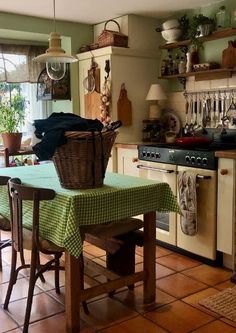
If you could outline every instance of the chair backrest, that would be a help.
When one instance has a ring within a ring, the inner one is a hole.
[[[33,242],[32,246],[38,246],[39,242],[39,217],[40,201],[50,200],[54,199],[55,195],[55,191],[50,189],[31,187],[22,185],[20,178],[13,178],[8,181],[8,189],[10,204],[12,237],[13,245],[16,251],[21,251],[23,247],[23,201],[32,201],[32,238]]]
[[[11,177],[5,176],[0,176],[0,186],[7,185],[8,181],[10,178]]]

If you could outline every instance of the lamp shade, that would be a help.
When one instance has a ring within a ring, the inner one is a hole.
[[[146,100],[163,100],[167,99],[165,92],[164,93],[163,89],[160,84],[152,84],[149,89],[148,93],[146,97]]]

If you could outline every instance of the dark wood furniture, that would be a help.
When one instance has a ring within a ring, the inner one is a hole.
[[[10,162],[9,161],[11,156],[25,155],[25,156],[29,155],[34,154],[32,149],[29,149],[21,150],[15,153],[9,153],[8,149],[6,148],[4,149],[0,149],[0,156],[3,156],[4,160],[4,165],[5,167],[9,167],[10,166]]]

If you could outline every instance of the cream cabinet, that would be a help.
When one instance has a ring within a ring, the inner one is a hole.
[[[233,255],[235,250],[235,239],[234,235],[235,229],[235,192],[236,160],[232,159],[224,158],[219,158],[218,167],[218,189],[217,212],[217,250],[229,255]]]
[[[109,60],[110,66],[110,70],[109,77],[111,81],[111,100],[110,113],[113,121],[117,120],[117,102],[119,98],[121,86],[124,82],[127,91],[127,95],[132,104],[132,124],[129,126],[123,126],[119,128],[119,134],[117,138],[117,142],[128,143],[142,140],[142,120],[147,118],[148,104],[145,99],[149,88],[152,83],[157,81],[158,71],[158,53],[154,50],[138,50],[127,48],[107,46],[109,47],[106,47],[83,53],[77,55],[79,62],[79,80],[80,114],[83,118],[85,115],[85,94],[87,93],[83,83],[88,74],[88,71],[91,65],[92,56],[100,69],[100,85],[102,89],[104,82],[104,78],[106,74],[105,69],[106,60]]]
[[[138,177],[139,175],[139,170],[137,167],[139,161],[138,158],[138,152],[137,148],[132,148],[134,149],[128,148],[119,148],[118,146],[117,151],[117,171],[118,173]]]

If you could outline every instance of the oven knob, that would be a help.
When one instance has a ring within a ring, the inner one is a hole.
[[[191,158],[191,163],[195,163],[195,157],[193,155]]]
[[[154,159],[155,155],[152,151],[151,156],[152,159],[153,157]]]
[[[160,153],[155,153],[155,157],[158,158],[160,158]]]
[[[185,160],[188,164],[190,161],[190,156],[185,156]]]
[[[146,155],[149,159],[150,156],[150,152],[147,152]]]
[[[202,161],[203,165],[205,165],[205,167],[208,163],[208,162],[207,158],[203,158]]]
[[[144,157],[146,157],[146,152],[144,150],[142,153],[143,158]]]
[[[202,160],[201,157],[197,157],[196,162],[197,160],[198,165],[199,163],[200,165]]]

